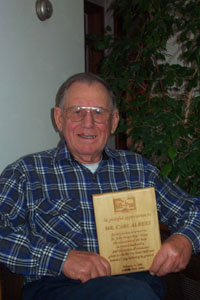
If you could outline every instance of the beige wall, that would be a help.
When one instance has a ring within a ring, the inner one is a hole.
[[[53,15],[49,20],[42,22],[37,18],[35,11],[35,4],[36,0],[2,0],[0,3],[0,43],[1,47],[0,56],[0,165],[0,172],[8,164],[24,154],[31,153],[53,147],[58,143],[59,137],[52,125],[50,117],[51,108],[54,106],[55,95],[60,84],[70,75],[77,72],[84,71],[84,23],[83,0],[51,0],[54,10]]]

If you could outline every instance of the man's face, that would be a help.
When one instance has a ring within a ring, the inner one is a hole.
[[[86,113],[84,118],[79,121],[73,121],[67,117],[67,113],[58,107],[55,107],[54,112],[55,119],[58,129],[63,133],[68,148],[72,155],[79,161],[83,163],[94,163],[98,161],[111,133],[114,133],[118,123],[118,110],[114,111],[113,115],[110,114],[108,120],[104,123],[97,123],[95,122],[91,112]],[[109,97],[108,93],[104,86],[99,83],[90,84],[77,82],[71,85],[67,92],[65,100],[64,109],[66,110],[73,106],[90,107],[103,107],[111,112]]]

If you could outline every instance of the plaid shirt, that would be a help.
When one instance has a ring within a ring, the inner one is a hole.
[[[98,252],[98,248],[92,201],[92,194],[148,187],[155,187],[158,212],[160,222],[168,224],[173,233],[184,234],[192,243],[194,252],[200,251],[200,198],[190,196],[171,183],[168,179],[162,180],[157,169],[148,161],[137,154],[131,152],[119,150],[112,150],[106,147],[100,165],[94,174],[72,157],[63,142],[58,148],[26,156],[7,167],[2,174],[0,180],[0,261],[5,264],[11,271],[23,274],[26,282],[36,280],[46,275],[55,276],[60,274],[70,249],[75,249]]]

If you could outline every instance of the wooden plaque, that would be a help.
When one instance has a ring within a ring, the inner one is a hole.
[[[149,269],[152,263],[154,257],[161,245],[160,233],[159,228],[156,201],[154,188],[145,188],[141,189],[138,189],[93,195],[93,201],[98,239],[100,255],[106,258],[111,263],[111,274],[113,275],[133,272],[144,271]]]

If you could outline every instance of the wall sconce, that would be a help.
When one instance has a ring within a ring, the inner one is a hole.
[[[53,7],[50,1],[48,0],[37,0],[36,3],[36,13],[38,17],[41,21],[45,21],[45,20],[50,18],[52,16],[53,12]]]

